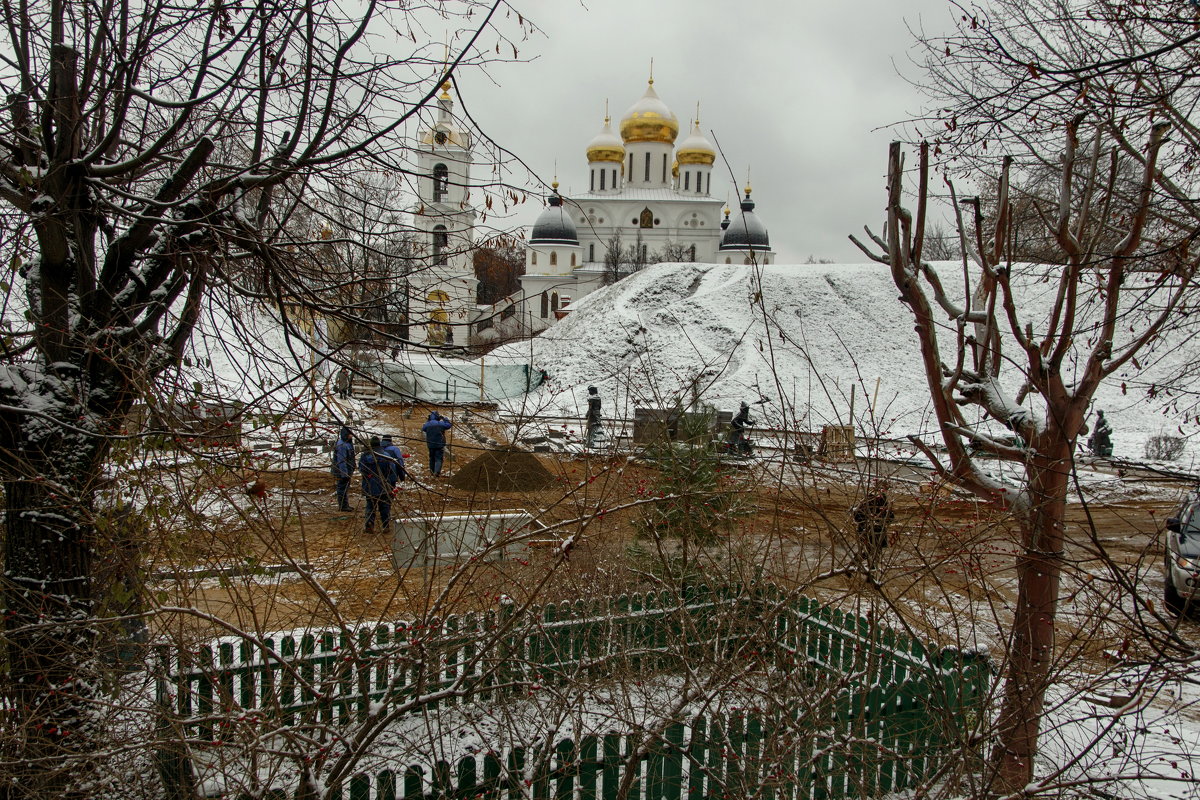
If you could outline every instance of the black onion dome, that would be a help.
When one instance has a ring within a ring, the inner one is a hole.
[[[748,190],[745,197],[740,204],[740,212],[729,219],[729,224],[723,233],[719,250],[752,250],[769,251],[770,247],[768,231],[754,212],[755,204],[750,198],[750,194]]]
[[[561,196],[554,194],[548,199],[549,205],[541,214],[535,223],[529,240],[530,244],[569,245],[579,246],[577,232],[575,226],[563,205]]]

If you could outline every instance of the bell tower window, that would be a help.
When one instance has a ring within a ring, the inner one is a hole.
[[[595,184],[596,172],[593,168],[590,175],[590,190],[595,191]]]
[[[448,232],[444,225],[438,225],[433,230],[432,234],[433,256],[433,264],[439,266],[447,265]]]
[[[605,190],[606,186],[606,171],[602,169],[600,171],[600,189],[601,191]]]
[[[448,166],[442,162],[434,166],[433,171],[433,198],[434,202],[440,202],[448,193],[449,180],[448,177]]]
[[[667,180],[668,160],[668,156],[665,152],[663,155],[662,172],[662,183],[666,184]]]
[[[690,171],[684,171],[684,190],[686,191],[690,189]]]
[[[650,181],[651,154],[647,152],[645,156],[644,182],[649,183]]]

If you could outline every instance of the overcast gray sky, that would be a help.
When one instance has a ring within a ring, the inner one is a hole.
[[[586,191],[585,145],[601,128],[606,97],[615,123],[643,93],[652,56],[656,90],[680,120],[681,138],[699,100],[703,129],[714,132],[741,186],[749,168],[756,202],[781,263],[798,263],[812,256],[843,261],[864,260],[846,237],[868,223],[877,228],[882,219],[887,144],[896,134],[882,128],[919,110],[922,100],[899,73],[911,74],[912,37],[906,23],[939,32],[948,28],[952,20],[945,0],[570,0],[512,0],[544,32],[523,45],[521,55],[530,63],[497,65],[489,71],[497,87],[478,77],[464,79],[460,89],[477,123],[549,181],[556,166],[563,193]],[[714,195],[736,199],[734,186],[719,159],[713,182]],[[531,224],[541,207],[527,204],[513,222]]]

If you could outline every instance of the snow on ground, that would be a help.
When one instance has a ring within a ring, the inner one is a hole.
[[[587,385],[599,386],[608,417],[632,418],[634,407],[688,403],[694,386],[702,399],[725,410],[736,409],[740,401],[769,400],[752,414],[763,424],[818,430],[825,424],[848,424],[852,402],[859,433],[879,436],[930,435],[934,428],[909,312],[899,301],[887,266],[875,264],[741,266],[713,264],[657,264],[574,303],[568,316],[532,341],[505,345],[487,356],[490,361],[530,362],[550,373],[548,385],[530,395],[505,402],[506,411],[583,417]],[[1104,410],[1115,430],[1115,456],[1141,459],[1148,436],[1195,432],[1180,412],[1170,409],[1171,397],[1149,398],[1141,387],[1160,382],[1189,363],[1192,351],[1182,334],[1161,342],[1141,361],[1146,368],[1140,375],[1118,374],[1097,392],[1096,407]],[[1035,332],[1052,301],[1055,284],[1036,277],[1021,285],[1019,301],[1032,310]],[[952,265],[942,277],[951,297],[961,294],[961,269]],[[1144,330],[1144,319],[1129,311],[1119,338]],[[1179,466],[1192,465],[1196,451],[1190,445]],[[1011,391],[1020,383],[1015,367],[1007,384]],[[942,331],[947,348],[951,331]]]

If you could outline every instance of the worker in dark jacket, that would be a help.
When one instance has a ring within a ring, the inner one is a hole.
[[[348,493],[351,477],[355,467],[355,452],[349,428],[343,425],[333,451],[331,473],[336,477],[336,495],[340,511],[352,511],[348,503]]]
[[[393,440],[391,435],[386,435],[381,438],[381,448],[384,453],[394,461],[396,467],[392,487],[394,490],[396,481],[405,481],[407,478],[406,470],[404,466],[404,457],[400,448],[393,444]]]
[[[429,454],[429,462],[430,472],[435,476],[439,476],[442,469],[445,447],[446,447],[445,432],[451,428],[452,422],[435,411],[430,413],[429,418],[422,428],[426,441]]]
[[[370,450],[362,455],[358,465],[361,475],[363,491],[366,501],[365,531],[373,534],[375,518],[378,513],[382,527],[386,530],[390,519],[391,492],[396,480],[396,465],[393,459],[383,451],[379,437],[372,436],[370,442]]]
[[[588,405],[586,420],[586,446],[590,448],[594,447],[602,432],[601,399],[595,386],[589,386],[587,399]]]
[[[743,401],[740,405],[739,412],[732,418],[726,442],[726,449],[735,454],[750,450],[745,438],[746,429],[754,425],[749,415],[749,404]]]
[[[880,482],[874,486],[870,494],[852,509],[852,516],[855,523],[861,551],[861,558],[869,570],[878,569],[883,549],[888,545],[888,529],[894,517],[887,494],[887,483]]]
[[[1090,449],[1097,455],[1103,457],[1111,457],[1113,452],[1112,429],[1104,415],[1104,411],[1096,410],[1096,421],[1094,431],[1088,441]]]

